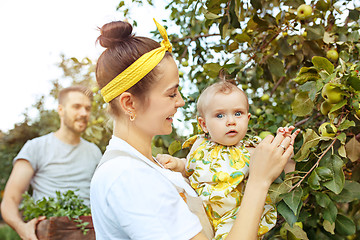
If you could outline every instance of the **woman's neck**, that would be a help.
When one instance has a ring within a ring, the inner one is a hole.
[[[125,141],[133,147],[143,155],[150,160],[153,161],[151,145],[152,137],[150,136],[146,136],[138,129],[129,125],[130,126],[125,126],[124,124],[120,124],[115,121],[113,134],[117,137],[118,137]]]

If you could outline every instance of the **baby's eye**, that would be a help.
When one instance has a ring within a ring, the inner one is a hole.
[[[225,116],[222,114],[217,114],[216,117],[219,118],[223,118]]]
[[[241,112],[237,112],[236,111],[235,116],[237,116],[237,117],[242,115],[242,113]]]
[[[175,94],[172,94],[168,97],[172,98],[175,98],[177,95],[177,93],[173,93]]]

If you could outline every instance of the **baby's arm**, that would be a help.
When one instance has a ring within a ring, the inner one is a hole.
[[[166,154],[158,154],[156,157],[156,158],[166,169],[170,169],[170,170],[182,173],[183,176],[185,176],[185,165],[186,159],[182,158],[173,157],[173,156]]]
[[[185,166],[187,159],[174,157],[170,155],[166,154],[158,154],[156,157],[156,158],[164,167],[173,171],[180,172],[185,177],[187,177],[186,173]],[[194,143],[191,148],[189,154],[188,152],[187,158],[189,158],[189,157],[200,144],[203,139],[202,137],[199,137]]]

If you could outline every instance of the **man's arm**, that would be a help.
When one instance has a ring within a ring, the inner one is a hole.
[[[28,188],[31,180],[34,174],[34,171],[31,165],[27,160],[23,159],[18,159],[15,163],[12,171],[5,188],[3,199],[1,203],[1,210],[2,216],[6,223],[14,229],[19,235],[22,239],[26,239],[33,240],[37,239],[35,233],[35,228],[38,221],[44,218],[33,219],[27,223],[23,221],[19,211],[19,205],[22,199],[22,195]]]

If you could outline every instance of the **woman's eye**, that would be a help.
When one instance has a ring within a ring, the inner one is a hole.
[[[223,116],[223,114],[217,114],[216,117],[218,118],[222,118]]]
[[[235,116],[241,116],[243,114],[241,112],[237,112],[236,111]]]

